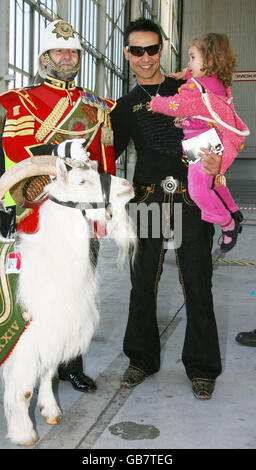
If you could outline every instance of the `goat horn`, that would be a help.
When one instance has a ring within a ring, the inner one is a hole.
[[[4,237],[3,236],[0,231],[0,243],[3,244],[9,244],[15,242],[15,238],[9,239],[8,239]]]
[[[0,200],[3,199],[5,193],[18,183],[23,180],[33,176],[45,175],[49,175],[56,176],[56,161],[57,157],[53,156],[45,155],[37,156],[26,159],[18,163],[12,167],[3,174],[0,179]]]

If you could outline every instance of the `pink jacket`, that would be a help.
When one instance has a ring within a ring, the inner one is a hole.
[[[244,137],[250,133],[247,127],[235,112],[230,87],[226,88],[226,96],[222,96],[213,92],[206,84],[206,80],[197,79],[197,83],[192,79],[188,79],[186,83],[181,86],[178,93],[173,96],[165,97],[157,96],[151,100],[151,111],[161,113],[175,117],[192,117],[200,119],[204,119],[208,123],[210,128],[212,126],[213,118],[203,101],[201,92],[196,83],[201,84],[207,93],[212,109],[216,112],[223,122],[243,133],[243,135],[239,135],[228,129],[218,122],[214,121],[214,125],[217,131],[222,133],[221,139],[224,147],[222,158],[222,163],[220,173],[223,175],[243,147]]]

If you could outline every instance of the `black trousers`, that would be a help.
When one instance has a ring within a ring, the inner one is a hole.
[[[167,223],[169,215],[172,228],[173,220],[174,203],[180,203],[182,211],[182,245],[176,249],[176,260],[185,299],[187,318],[185,338],[182,355],[182,359],[187,375],[191,379],[197,377],[215,379],[221,372],[221,363],[217,330],[213,307],[212,288],[212,259],[211,254],[213,226],[201,220],[201,213],[199,209],[189,197],[187,192],[180,182],[179,191],[170,196],[165,194],[160,186],[151,184],[151,190],[141,188],[132,202],[136,202],[138,210],[142,204],[149,206],[153,203],[161,207],[163,202],[171,204],[169,214],[162,214]],[[137,212],[138,233],[140,241],[134,265],[131,269],[131,279],[132,287],[130,297],[129,316],[123,344],[124,352],[130,360],[130,364],[141,369],[148,375],[157,372],[160,367],[160,342],[157,318],[157,290],[166,251],[164,234],[154,237],[152,233],[157,222],[153,220],[154,216],[148,220],[148,237],[141,238],[142,225]]]

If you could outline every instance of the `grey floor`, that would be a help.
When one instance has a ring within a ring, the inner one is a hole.
[[[183,297],[178,278],[174,252],[168,249],[158,293],[158,317],[162,348],[162,363],[160,372],[146,379],[144,383],[131,390],[120,388],[120,378],[128,363],[127,359],[122,352],[122,342],[127,320],[130,285],[128,264],[121,271],[116,268],[116,248],[111,241],[103,240],[98,267],[100,279],[101,322],[95,334],[85,361],[86,373],[97,381],[98,391],[92,394],[82,394],[73,390],[68,382],[59,382],[57,376],[54,381],[54,389],[64,417],[57,426],[47,426],[36,406],[36,390],[32,400],[31,415],[41,439],[31,449],[80,449],[84,451],[100,449],[109,450],[134,449],[256,449],[256,349],[240,345],[234,340],[239,331],[250,331],[256,327],[256,259],[255,252],[256,230],[256,198],[254,184],[247,195],[236,181],[233,185],[233,192],[245,218],[243,231],[235,248],[224,256],[217,250],[218,228],[216,233],[213,251],[214,270],[213,287],[215,310],[219,334],[223,371],[217,381],[214,395],[210,401],[198,401],[191,392],[191,385],[185,374],[181,359],[186,321]],[[0,449],[17,449],[5,438],[6,430],[3,407],[3,392],[0,388]]]

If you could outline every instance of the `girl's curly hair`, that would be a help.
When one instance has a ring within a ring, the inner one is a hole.
[[[203,70],[205,71],[206,77],[216,73],[217,78],[223,82],[226,87],[230,86],[232,82],[232,77],[237,61],[235,54],[230,44],[229,39],[225,34],[209,33],[194,39],[190,45],[198,48],[203,58]]]

